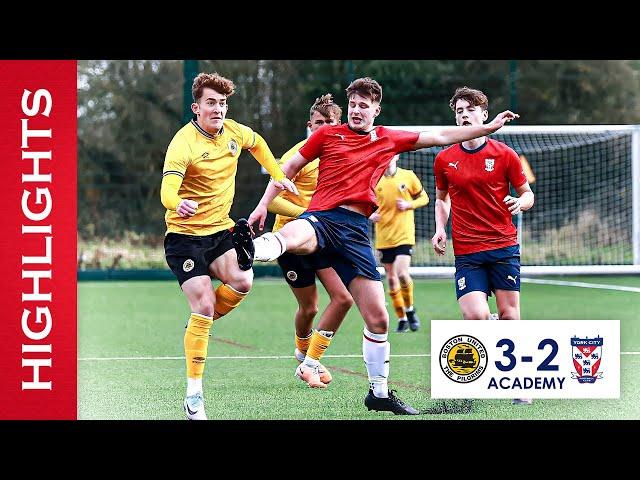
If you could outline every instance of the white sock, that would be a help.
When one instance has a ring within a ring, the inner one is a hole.
[[[320,363],[319,360],[314,359],[310,357],[307,355],[304,360],[302,364],[303,367],[309,368],[313,368],[318,367]]]
[[[278,232],[269,232],[253,240],[255,249],[254,259],[260,261],[271,261],[276,259],[286,251],[286,241],[282,235]]]
[[[379,398],[388,398],[388,387],[387,380],[389,373],[389,365],[390,345],[387,340],[388,334],[377,334],[370,332],[365,326],[363,334],[363,356],[368,374],[369,382],[375,396]]]
[[[404,308],[405,312],[410,312],[414,310],[414,306],[412,305],[408,307],[406,307]]]
[[[192,378],[188,377],[187,379],[188,383],[187,387],[187,391],[186,395],[189,396],[193,395],[199,392],[202,392],[202,379]]]

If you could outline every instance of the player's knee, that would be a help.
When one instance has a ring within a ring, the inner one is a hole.
[[[248,275],[240,275],[233,279],[232,281],[228,282],[229,285],[239,292],[245,293],[249,291],[252,287],[253,281],[253,273],[250,271],[242,273],[251,273]]]
[[[463,309],[462,313],[465,320],[482,320],[489,319],[490,312],[488,308],[466,308],[468,309]]]
[[[499,318],[502,320],[520,320],[519,310],[517,307],[511,306],[500,308],[499,313]]]
[[[318,308],[317,304],[304,304],[299,306],[299,310],[302,316],[307,319],[313,319],[319,311]]]
[[[336,304],[335,305],[339,308],[343,310],[349,310],[354,303],[354,301],[350,294],[346,293],[335,294],[331,299],[331,302]]]
[[[207,316],[213,316],[214,310],[214,300],[212,295],[208,293],[204,292],[197,296],[191,303],[192,312]]]

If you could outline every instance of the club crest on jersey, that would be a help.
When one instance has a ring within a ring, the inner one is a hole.
[[[595,338],[579,338],[575,337],[571,338],[573,367],[575,371],[571,372],[571,379],[577,379],[579,383],[594,383],[598,378],[602,378],[603,374],[599,370],[602,358],[602,352],[603,338],[599,336]]]
[[[459,291],[460,290],[464,290],[466,287],[466,277],[461,277],[457,282]]]
[[[375,130],[372,130],[370,133],[370,141],[372,142],[377,140],[378,139],[377,134]]]
[[[407,189],[407,185],[404,183],[403,183],[398,186],[400,187],[398,187],[401,192],[403,192]]]
[[[287,278],[291,281],[296,281],[298,277],[297,273],[295,271],[291,270],[286,273]]]
[[[491,172],[495,169],[494,168],[495,159],[485,159],[485,170],[489,172]]]
[[[229,152],[230,150],[231,154],[235,156],[238,150],[238,144],[235,139],[231,139],[228,144]]]

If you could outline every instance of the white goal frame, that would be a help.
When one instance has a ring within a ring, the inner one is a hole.
[[[521,267],[522,275],[528,277],[554,275],[611,275],[640,274],[640,125],[556,125],[542,126],[538,125],[528,126],[506,125],[498,132],[507,134],[536,133],[583,133],[609,131],[628,131],[632,134],[631,147],[631,169],[630,173],[632,177],[632,236],[633,264],[625,265],[591,265],[525,266]],[[419,277],[442,278],[453,278],[455,267],[443,267],[410,267],[411,276]],[[410,131],[425,131],[435,129],[448,128],[452,126],[411,126],[388,126],[388,128]],[[384,274],[384,269],[380,266],[379,271]]]

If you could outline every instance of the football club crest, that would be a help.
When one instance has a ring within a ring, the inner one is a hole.
[[[461,277],[457,282],[459,291],[460,290],[464,290],[466,287],[466,277]]]
[[[575,371],[571,372],[572,379],[577,379],[579,383],[595,383],[596,379],[602,378],[603,374],[599,370],[602,358],[602,352],[603,338],[599,336],[595,338],[581,338],[571,337],[573,367]]]
[[[440,362],[440,366],[444,374],[450,379],[458,383],[466,383],[474,381],[482,375],[487,368],[488,358],[486,350],[484,346],[477,338],[470,335],[459,335],[449,339],[442,347],[439,354]]]
[[[372,142],[377,140],[378,139],[377,134],[375,130],[372,130],[370,134],[370,141]]]
[[[495,169],[494,168],[495,159],[485,159],[485,170],[489,172],[491,172]]]
[[[401,183],[398,187],[401,193],[402,192],[403,192],[407,189],[407,185],[405,183]]]
[[[194,261],[191,259],[187,259],[183,264],[183,271],[186,272],[190,272],[194,267]]]
[[[296,281],[298,277],[297,273],[295,271],[291,270],[289,271],[288,271],[286,275],[289,280],[292,281]]]
[[[238,151],[238,144],[235,139],[231,139],[229,142],[228,147],[231,154],[235,156]]]

